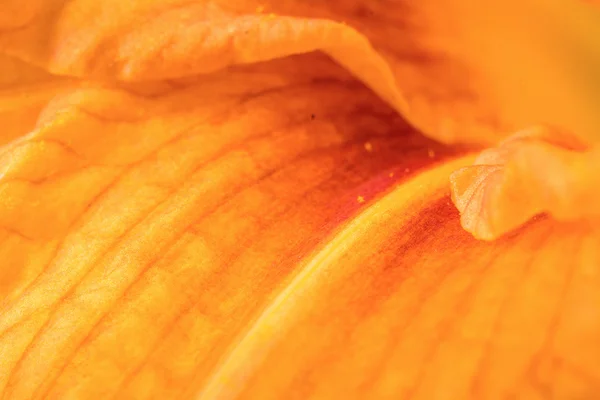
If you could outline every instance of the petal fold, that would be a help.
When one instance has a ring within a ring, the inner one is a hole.
[[[600,9],[582,2],[527,0],[484,5],[475,0],[412,2],[359,1],[339,0],[333,2],[220,0],[181,3],[173,0],[140,0],[124,3],[117,0],[98,2],[90,0],[30,2],[12,19],[7,15],[1,21],[23,21],[18,28],[7,22],[0,36],[0,51],[62,75],[88,76],[104,80],[150,80],[187,76],[213,71],[240,62],[252,62],[316,50],[324,51],[350,70],[428,136],[447,143],[463,142],[493,144],[510,133],[527,126],[543,123],[558,126],[597,141],[600,124],[596,117],[597,87],[596,73],[600,65],[599,43]]]
[[[521,225],[536,215],[546,212],[559,220],[585,220],[589,223],[598,223],[600,215],[600,179],[597,173],[599,167],[598,146],[588,148],[574,137],[569,137],[555,129],[537,127],[518,133],[501,143],[498,147],[484,151],[475,161],[473,166],[462,168],[451,175],[453,201],[461,213],[461,221],[464,228],[480,239],[492,240]]]

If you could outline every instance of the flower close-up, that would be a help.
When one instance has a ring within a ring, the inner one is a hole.
[[[0,400],[52,399],[449,399],[600,399],[600,6],[593,0],[535,0],[487,2],[472,0],[0,0]]]

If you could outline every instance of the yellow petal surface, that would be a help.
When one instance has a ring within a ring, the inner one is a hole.
[[[549,94],[543,91],[514,103],[505,96],[518,80],[480,57],[471,35],[488,26],[468,1],[415,7],[403,2],[231,2],[226,1],[9,1],[0,11],[0,122],[7,127],[0,134],[0,391],[6,399],[151,398],[428,398],[497,398],[511,395],[523,398],[590,398],[600,387],[599,234],[591,223],[566,224],[543,218],[494,243],[478,242],[460,228],[458,214],[450,204],[448,177],[453,170],[470,165],[474,158],[466,149],[444,146],[423,137],[414,127],[439,140],[493,142],[507,133],[501,129],[549,115],[586,137],[587,121],[555,104],[533,102]],[[518,114],[533,103],[536,114]],[[510,1],[499,16],[510,16]],[[537,69],[519,68],[527,76]]]

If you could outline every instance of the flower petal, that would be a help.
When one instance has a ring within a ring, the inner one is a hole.
[[[266,305],[272,292],[296,269],[297,263],[323,241],[329,232],[359,209],[367,206],[381,191],[413,174],[425,165],[452,155],[452,151],[424,139],[366,88],[325,57],[314,54],[224,71],[151,96],[93,84],[57,95],[43,111],[35,130],[15,145],[4,146],[0,184],[0,253],[5,261],[1,279],[2,309],[0,316],[0,390],[8,398],[58,398],[81,397],[170,398],[197,387],[246,324]],[[428,149],[436,151],[435,160],[428,157]],[[363,195],[365,203],[355,201]]]
[[[463,227],[480,239],[492,240],[521,225],[536,215],[547,212],[558,220],[583,220],[598,223],[600,215],[600,179],[598,175],[600,146],[587,147],[584,143],[557,130],[545,127],[537,127],[515,134],[495,148],[484,151],[475,161],[473,166],[463,168],[453,173],[451,177],[453,200],[460,212]]]
[[[2,126],[0,133],[0,146],[5,144],[25,134],[34,128],[37,119],[42,108],[58,91],[68,86],[70,80],[54,77],[46,72],[21,61],[0,54],[0,122]]]
[[[435,188],[453,166],[449,163],[389,192],[341,230],[325,247],[306,260],[302,272],[278,295],[219,366],[199,398],[205,399],[352,398],[402,399],[573,398],[594,398],[600,387],[600,308],[600,230],[580,224],[559,224],[543,218],[512,235],[492,243],[478,242],[464,232],[458,224],[456,213],[444,191]]]
[[[12,91],[0,103],[3,121],[15,121],[0,150],[0,253],[5,264],[0,273],[0,392],[6,398],[168,398],[194,394],[203,387],[207,396],[220,394],[219,381],[232,379],[231,392],[260,390],[263,384],[285,391],[292,372],[318,365],[324,379],[310,387],[296,374],[294,387],[325,394],[348,383],[345,372],[369,370],[347,350],[347,364],[315,364],[323,342],[360,347],[368,342],[374,366],[389,353],[374,346],[382,330],[387,344],[398,334],[387,326],[412,320],[410,308],[432,298],[423,317],[403,336],[380,381],[366,391],[429,396],[427,386],[462,394],[466,384],[495,394],[526,389],[513,374],[524,370],[525,382],[541,361],[541,374],[562,362],[555,381],[579,387],[555,386],[568,394],[587,394],[597,381],[597,310],[580,306],[597,302],[596,234],[579,226],[557,228],[539,262],[519,263],[545,240],[550,221],[493,245],[476,243],[455,228],[457,216],[446,206],[446,176],[451,169],[468,164],[469,158],[435,168],[378,200],[386,191],[439,160],[463,153],[429,142],[409,128],[397,110],[432,137],[448,141],[495,141],[504,127],[530,119],[518,113],[533,105],[535,118],[562,110],[560,104],[536,103],[527,95],[512,111],[505,101],[520,78],[545,65],[541,60],[507,78],[497,65],[498,55],[479,60],[478,43],[467,40],[485,24],[480,10],[466,15],[469,29],[447,36],[447,15],[462,16],[470,1],[445,7],[402,8],[408,3],[364,2],[272,2],[260,13],[255,2],[226,2],[42,0],[0,9],[0,47],[2,54],[53,87],[23,107],[10,108]],[[487,340],[496,357],[484,358],[489,373],[473,383],[474,354],[468,352],[456,375],[447,375],[465,349],[462,333],[440,340],[454,316],[458,327],[472,328],[476,343]],[[583,241],[581,257],[570,270],[563,264],[529,276],[521,292],[512,288],[523,272],[556,259],[555,239],[576,246]],[[274,354],[259,340],[273,322],[282,322],[283,333],[295,328],[305,336],[273,337]],[[388,294],[396,300],[385,313],[369,319],[368,301]],[[504,316],[497,331],[478,321],[490,317],[488,301]],[[434,361],[422,379],[435,385],[420,386],[413,362]],[[345,332],[365,325],[356,342],[338,341],[335,332]],[[557,116],[559,124],[580,123],[569,107]],[[334,248],[333,262],[318,274],[319,256]],[[239,379],[240,374],[259,373],[264,365],[269,382]],[[280,371],[268,365],[283,353],[292,355]],[[296,55],[321,49],[353,74],[348,74],[321,54]],[[563,285],[572,302],[557,307]],[[435,281],[444,270],[451,275],[450,284]],[[385,104],[353,77],[357,77],[395,109]],[[565,102],[578,98],[568,83]],[[500,103],[501,122],[490,122]],[[422,258],[422,252],[438,249],[438,255]],[[413,24],[426,20],[426,34]],[[461,312],[472,302],[475,315]],[[279,320],[279,310],[295,312]],[[511,20],[509,7],[498,14]],[[394,382],[398,369],[406,381]],[[568,287],[571,270],[578,280]],[[338,231],[333,246],[325,242]],[[407,282],[405,292],[393,285]],[[231,67],[272,60],[268,63]]]
[[[599,43],[600,12],[595,6],[581,2],[557,0],[504,1],[490,5],[474,0],[420,2],[350,1],[317,2],[308,0],[278,1],[219,0],[184,3],[173,0],[141,0],[124,3],[118,0],[98,2],[91,0],[36,1],[16,12],[16,17],[0,17],[0,49],[16,57],[47,68],[54,73],[108,79],[134,80],[186,76],[209,71],[240,62],[245,63],[314,50],[326,51],[365,82],[428,136],[447,142],[473,142],[492,143],[514,131],[533,124],[546,123],[570,130],[584,137],[597,139],[600,122],[595,117],[597,70],[600,66]]]
[[[389,66],[371,46],[364,36],[351,27],[333,20],[298,18],[282,15],[256,13],[253,7],[251,13],[236,12],[217,2],[201,2],[180,5],[171,1],[136,1],[125,4],[117,0],[99,3],[87,0],[73,1],[55,0],[47,3],[40,3],[34,13],[27,9],[22,12],[33,15],[20,18],[28,22],[16,29],[8,29],[0,33],[0,49],[12,56],[46,68],[54,74],[109,80],[130,81],[160,80],[185,77],[217,71],[228,66],[262,61],[319,50],[326,52],[364,82],[399,111],[406,113],[407,107],[403,98],[399,93]],[[50,29],[53,35],[53,41],[45,40]]]

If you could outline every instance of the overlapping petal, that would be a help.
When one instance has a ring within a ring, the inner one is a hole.
[[[595,76],[600,64],[598,33],[600,13],[595,6],[582,2],[555,0],[508,1],[495,4],[484,4],[476,0],[411,2],[403,1],[360,1],[340,0],[332,2],[301,0],[286,1],[224,0],[202,1],[148,0],[128,2],[113,0],[100,3],[90,0],[28,1],[28,7],[16,8],[13,18],[6,18],[0,37],[0,48],[7,53],[60,74],[132,80],[179,76],[215,70],[226,65],[249,62],[318,49],[327,52],[355,73],[427,135],[446,142],[471,141],[490,143],[528,125],[543,123],[561,126],[587,138],[597,139],[598,122],[595,111],[599,83]],[[364,41],[366,37],[377,53]]]
[[[495,142],[513,127],[548,115],[591,141],[585,101],[572,81],[539,91],[549,76],[539,75],[527,95],[512,101],[522,76],[534,77],[552,54],[545,52],[517,68],[499,69],[498,60],[545,43],[543,36],[513,48],[498,47],[494,34],[510,21],[522,24],[504,40],[513,40],[527,20],[512,17],[513,1],[486,11],[472,1],[446,3],[371,2],[119,1],[56,0],[15,3],[0,12],[1,85],[0,184],[0,392],[6,398],[192,398],[199,393],[205,398],[357,397],[408,398],[495,398],[502,395],[584,397],[597,392],[600,369],[598,290],[598,235],[594,224],[560,224],[546,218],[494,243],[479,243],[458,228],[459,216],[449,204],[448,174],[474,160],[467,150],[435,144],[413,128],[444,142]],[[546,101],[552,93],[561,95],[556,102]],[[491,14],[502,18],[489,26]],[[554,78],[563,71],[544,71]]]
[[[461,214],[462,225],[480,239],[494,239],[520,226],[539,214],[548,213],[558,220],[571,221],[584,221],[597,223],[600,212],[600,181],[597,175],[599,146],[588,146],[572,135],[566,135],[562,132],[544,127],[536,127],[518,133],[501,143],[498,147],[486,150],[477,157],[473,166],[461,168],[451,175],[453,200]]]

